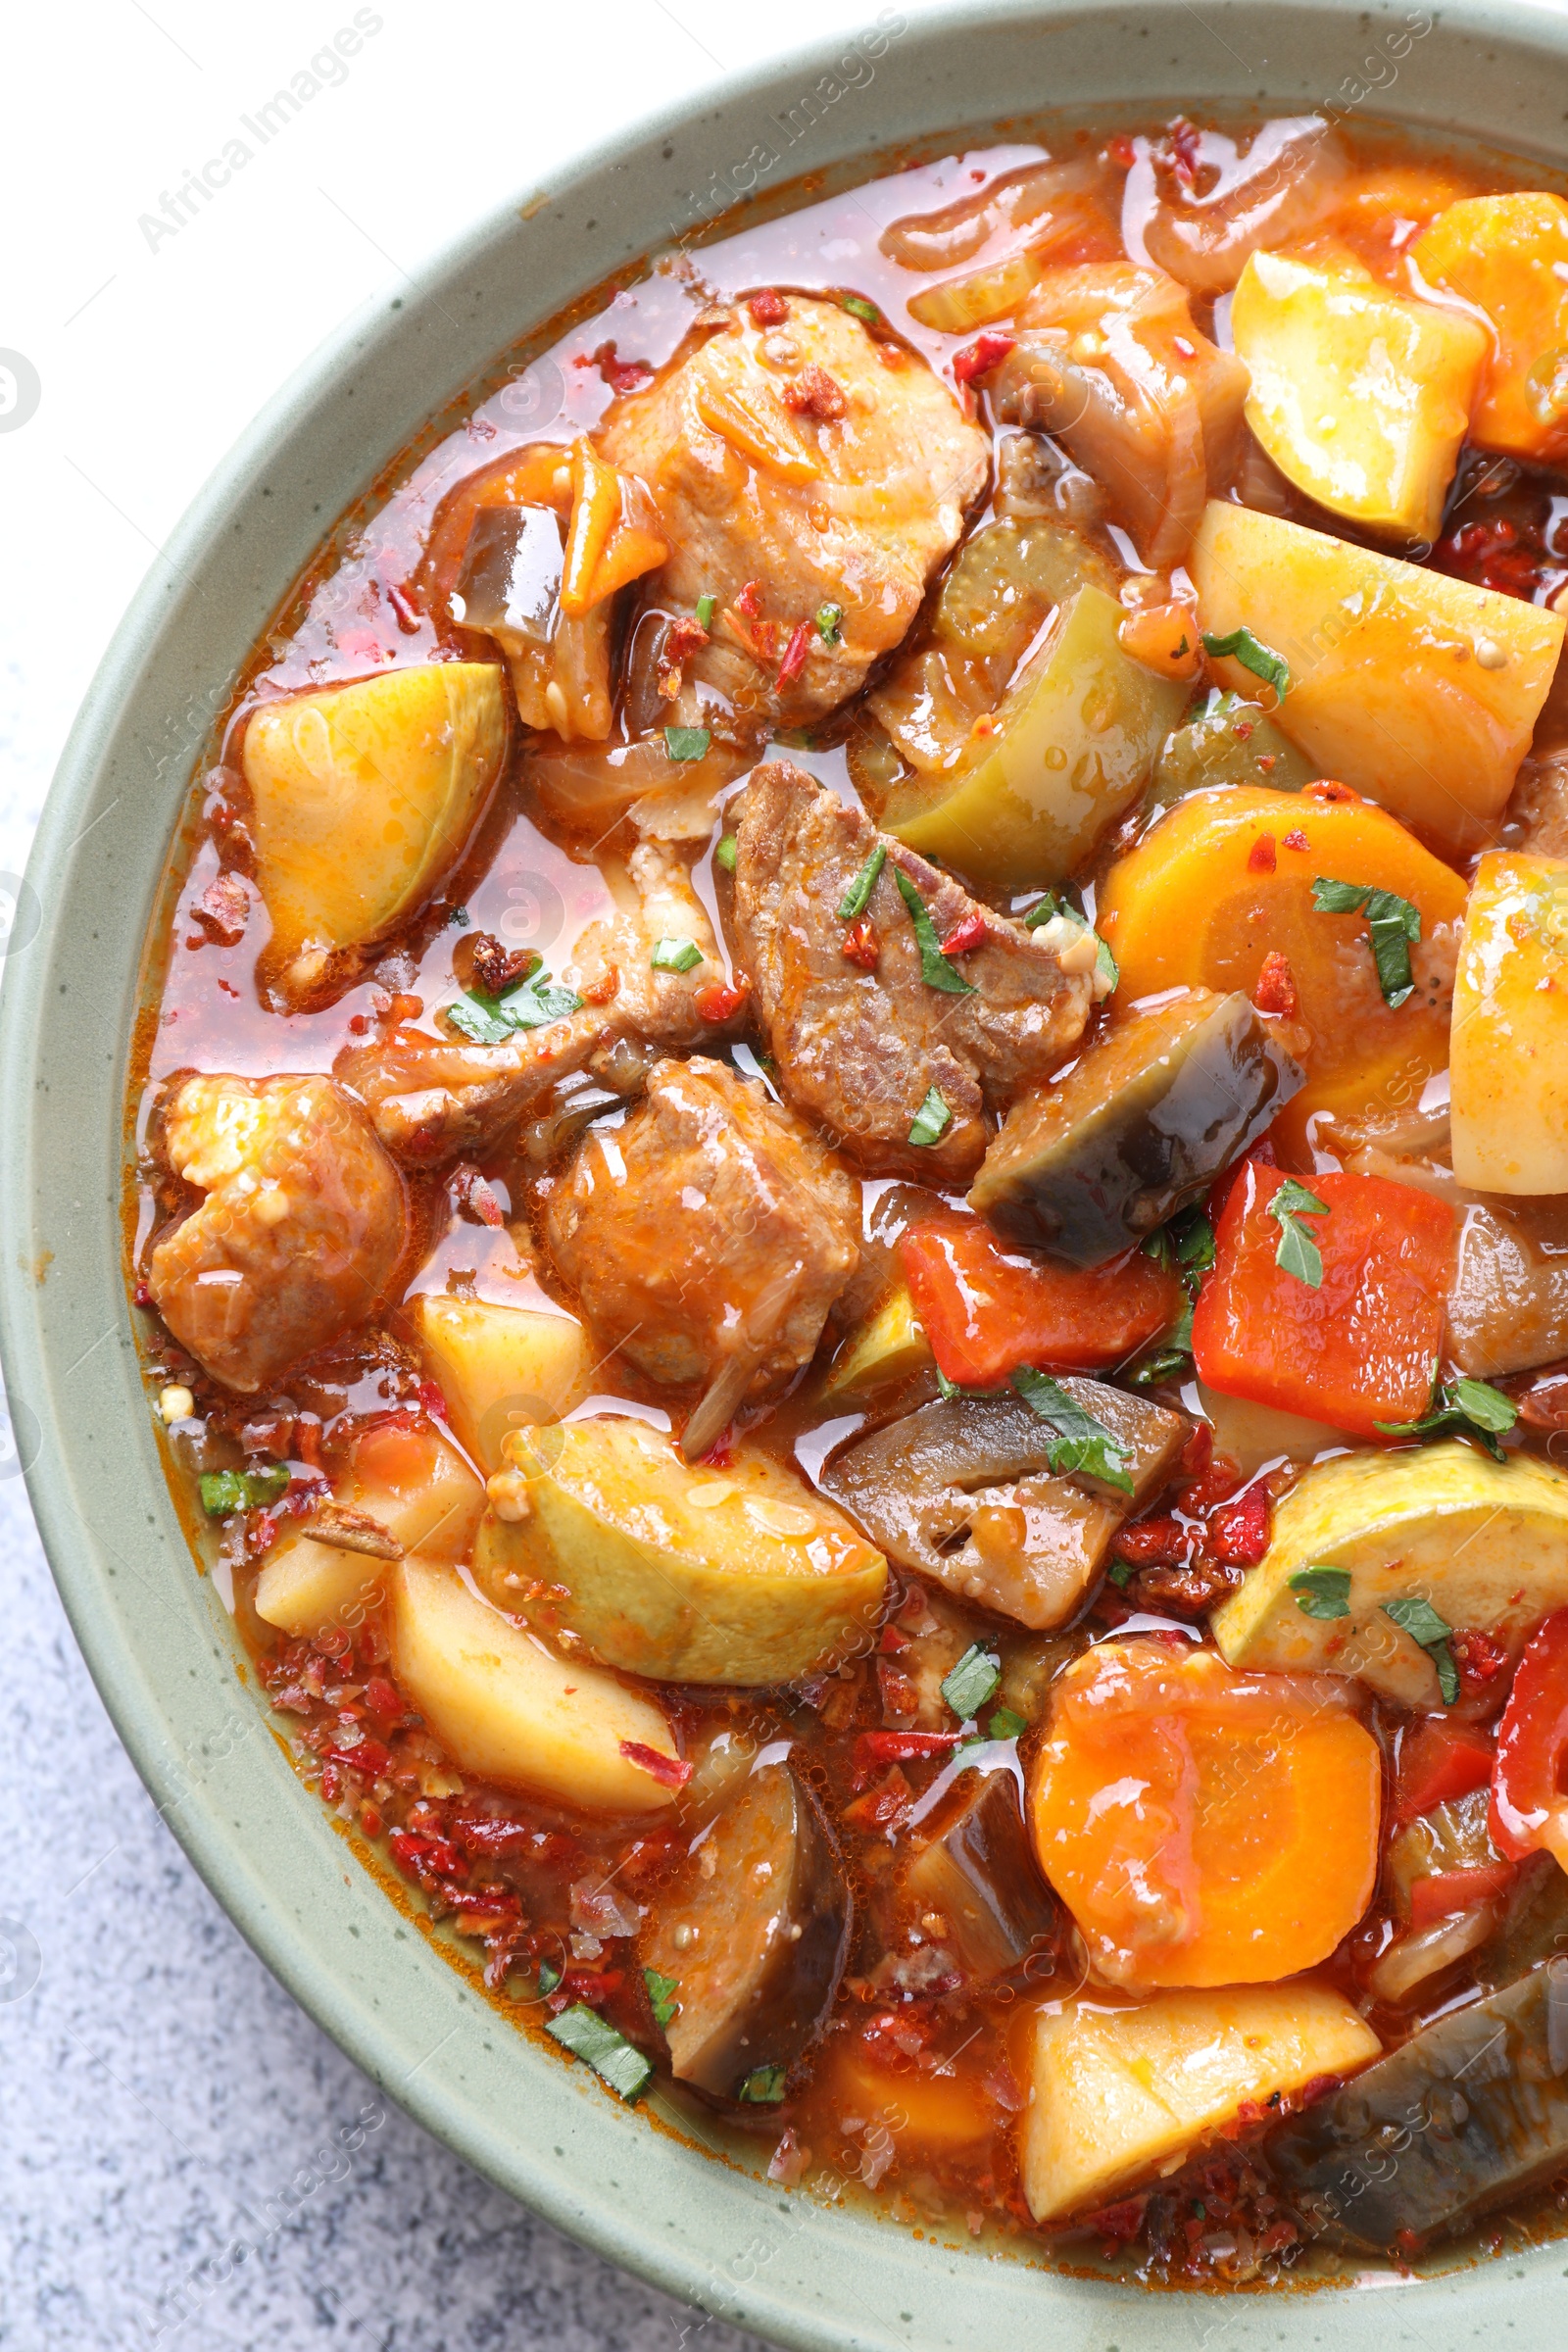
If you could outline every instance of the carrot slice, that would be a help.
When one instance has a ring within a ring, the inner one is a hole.
[[[1236,1673],[1211,1649],[1176,1649],[1162,1640],[1102,1643],[1075,1662],[1057,1682],[1048,1739],[1036,1756],[1030,1780],[1030,1827],[1040,1867],[1074,1916],[1101,1976],[1131,1990],[1268,1982],[1325,1960],[1362,1915],[1376,1883],[1381,1794],[1380,1750],[1346,1703],[1347,1685],[1336,1678]]]

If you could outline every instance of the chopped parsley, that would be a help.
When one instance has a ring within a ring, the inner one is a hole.
[[[940,1685],[941,1694],[961,1722],[976,1720],[980,1709],[994,1694],[1001,1681],[999,1657],[976,1643],[962,1654]]]
[[[893,868],[896,884],[909,913],[919,951],[922,979],[925,985],[953,995],[975,993],[971,983],[966,981],[944,953],[934,922],[914,884],[899,866]]]
[[[1442,1695],[1446,1704],[1453,1704],[1459,1696],[1459,1679],[1449,1646],[1452,1630],[1429,1602],[1417,1595],[1393,1599],[1383,1604],[1385,1614],[1427,1652],[1437,1672]]]
[[[1147,1389],[1184,1374],[1192,1353],[1193,1313],[1202,1274],[1214,1264],[1215,1247],[1212,1223],[1200,1205],[1189,1205],[1145,1240],[1141,1250],[1164,1272],[1179,1275],[1187,1295],[1174,1323],[1156,1348],[1143,1358],[1127,1376],[1133,1385]]]
[[[552,982],[535,958],[534,967],[495,999],[471,990],[444,1009],[449,1023],[471,1042],[480,1045],[499,1045],[517,1032],[529,1032],[579,1010],[583,1000],[571,989]]]
[[[705,960],[703,954],[694,941],[683,937],[666,937],[659,940],[654,947],[650,960],[652,969],[684,974],[692,970]]]
[[[1308,1617],[1323,1620],[1341,1619],[1349,1616],[1348,1598],[1351,1581],[1349,1571],[1327,1565],[1310,1565],[1293,1574],[1288,1581],[1298,1606]]]
[[[714,861],[724,870],[731,873],[735,872],[737,860],[737,836],[730,834],[721,837],[714,851]]]
[[[567,2049],[592,2067],[625,2101],[637,2098],[655,2071],[649,2059],[599,2014],[582,2003],[576,2003],[546,2023],[546,2031]]]
[[[1314,1291],[1322,1286],[1324,1270],[1320,1250],[1308,1230],[1299,1223],[1301,1215],[1328,1215],[1328,1205],[1295,1178],[1287,1178],[1268,1203],[1268,1212],[1281,1226],[1281,1237],[1274,1256],[1277,1266]]]
[[[1273,687],[1282,702],[1290,687],[1289,665],[1284,659],[1265,645],[1244,624],[1223,637],[1212,632],[1202,632],[1201,643],[1205,654],[1217,659],[1234,659],[1254,675]]]
[[[786,2068],[780,2065],[764,2065],[752,2070],[738,2084],[735,2095],[739,2102],[753,2104],[775,2104],[785,2097]]]
[[[279,1498],[286,1491],[290,1483],[288,1470],[281,1463],[258,1469],[202,1474],[199,1484],[203,1508],[211,1516],[225,1517],[239,1511],[264,1507]]]
[[[716,605],[716,596],[710,593],[706,593],[697,599],[695,614],[698,623],[705,631],[710,628]]]
[[[1313,906],[1316,911],[1365,914],[1369,927],[1373,956],[1383,997],[1391,1009],[1396,1009],[1413,994],[1414,984],[1409,950],[1421,937],[1421,917],[1416,906],[1392,892],[1320,876],[1313,881]]]
[[[1048,1448],[1050,1469],[1061,1475],[1085,1474],[1131,1495],[1135,1487],[1124,1466],[1133,1459],[1131,1450],[1107,1426],[1087,1412],[1058,1382],[1035,1368],[1025,1366],[1012,1373],[1011,1386],[1033,1412],[1056,1434]]]
[[[833,603],[824,603],[817,611],[814,616],[814,625],[822,642],[829,648],[835,648],[841,643],[843,614],[843,607]]]
[[[913,1146],[924,1147],[936,1144],[951,1124],[953,1113],[939,1090],[934,1085],[929,1090],[911,1125],[907,1140]]]
[[[857,920],[864,913],[877,881],[886,862],[887,856],[886,847],[879,842],[866,859],[840,903],[837,911],[839,919],[846,921]]]
[[[678,1980],[663,1976],[652,1967],[644,1967],[643,1975],[653,2014],[661,2029],[667,2028],[680,2005],[675,1996],[678,1990]]]
[[[705,758],[710,746],[711,734],[708,728],[670,725],[663,730],[668,759],[677,761],[694,761]]]
[[[1451,1432],[1473,1440],[1496,1461],[1505,1460],[1505,1450],[1498,1441],[1501,1435],[1512,1429],[1519,1415],[1513,1400],[1487,1383],[1462,1377],[1451,1384],[1437,1386],[1428,1412],[1416,1421],[1374,1424],[1383,1435],[1427,1438]]]

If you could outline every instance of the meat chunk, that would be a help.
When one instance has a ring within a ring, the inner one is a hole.
[[[1044,1078],[1080,1038],[1093,1001],[1093,971],[1064,971],[1051,941],[978,906],[960,887],[787,762],[760,767],[747,788],[737,837],[734,912],[739,959],[748,971],[783,1090],[795,1106],[821,1125],[865,1171],[939,1184],[965,1181],[978,1166],[989,1139],[984,1110]],[[906,876],[932,917],[938,938],[978,941],[954,952],[953,967],[969,985],[965,994],[928,985],[912,918],[894,878]],[[887,856],[858,925],[841,919],[838,909],[879,844]],[[951,1119],[935,1142],[916,1144],[910,1134],[934,1088]]]
[[[327,1345],[372,1314],[406,1246],[408,1210],[403,1182],[360,1106],[327,1078],[315,1075],[251,1080],[234,1075],[197,1075],[180,1082],[164,1111],[162,1149],[172,1171],[206,1197],[154,1250],[148,1283],[155,1302],[175,1337],[217,1381],[246,1395],[271,1384],[296,1359]]]
[[[828,1311],[858,1264],[859,1190],[808,1128],[722,1063],[698,1057],[662,1060],[649,1077],[646,1098],[617,1132],[591,1132],[547,1206],[546,1235],[555,1263],[576,1290],[598,1337],[662,1383],[707,1385],[683,1443],[689,1459],[706,1452],[743,1400],[774,1395],[813,1353]]]
[[[870,335],[860,320],[834,301],[791,295],[784,320],[760,329],[744,305],[732,307],[720,330],[704,329],[652,387],[618,403],[600,437],[605,455],[651,485],[673,548],[652,590],[661,609],[686,615],[705,595],[717,599],[709,644],[692,655],[687,673],[757,717],[802,725],[858,690],[870,664],[900,642],[919,607],[927,581],[957,540],[965,509],[979,496],[987,473],[986,440],[921,357]],[[819,630],[814,617],[827,605],[840,610],[838,625]]]
[[[404,1162],[428,1166],[479,1151],[564,1078],[622,1045],[656,1052],[688,1047],[722,1035],[738,1014],[740,1000],[724,987],[724,968],[712,926],[676,848],[667,842],[639,843],[627,861],[637,906],[584,931],[563,977],[585,999],[578,1011],[501,1044],[482,1047],[402,1026],[371,1044],[347,1050],[338,1059],[337,1076],[368,1105],[381,1141]],[[659,943],[690,942],[701,957],[690,969],[655,968],[652,958]]]

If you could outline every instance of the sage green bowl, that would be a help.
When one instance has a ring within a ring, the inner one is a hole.
[[[63,1597],[98,1687],[143,1778],[205,1881],[278,1978],[378,2084],[472,2164],[567,2231],[662,2287],[784,2343],[808,2347],[1057,2344],[1112,2352],[1211,2344],[1457,2352],[1481,2339],[1543,2348],[1568,2325],[1565,2250],[1547,2245],[1375,2294],[1350,2287],[1208,2296],[1149,2293],[993,2251],[949,2245],[846,2202],[791,2195],[677,2137],[499,2016],[365,1872],[272,1738],[217,1592],[197,1574],[166,1487],[122,1282],[122,1099],[145,936],[193,765],[246,654],[321,538],[430,416],[577,294],[743,195],[823,170],[837,185],[869,175],[886,150],[1065,108],[1324,108],[1441,130],[1568,164],[1568,12],[1460,0],[1441,13],[1298,0],[1035,3],[953,6],[909,25],[895,11],[652,123],[497,214],[394,301],[364,313],[284,389],[198,498],[121,626],[77,720],[42,817],[0,998],[0,1344],[29,1493]]]

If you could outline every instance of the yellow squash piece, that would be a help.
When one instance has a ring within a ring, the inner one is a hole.
[[[422,1295],[405,1307],[426,1369],[445,1395],[455,1435],[487,1474],[502,1467],[502,1441],[511,1429],[557,1420],[584,1398],[592,1355],[583,1326],[571,1317],[442,1295]]]
[[[1261,2106],[1272,2094],[1297,2090],[1316,2075],[1351,2075],[1382,2053],[1379,2040],[1341,1994],[1308,1983],[1163,1993],[1135,2009],[1108,2009],[1079,2001],[1041,2008],[1028,2022],[1021,2070],[1028,2088],[1020,2134],[1021,2181],[1035,2220],[1054,2221],[1103,2205],[1153,2171],[1171,2169],[1200,2138],[1233,2120],[1244,2100]]]
[[[741,1454],[723,1471],[686,1464],[672,1441],[637,1419],[608,1417],[512,1434],[502,1449],[516,1473],[516,1518],[486,1517],[474,1553],[474,1577],[499,1605],[524,1611],[547,1632],[573,1635],[606,1663],[654,1678],[709,1684],[772,1685],[832,1667],[877,1623],[888,1567],[843,1513],[764,1455]]]
[[[258,707],[246,725],[242,765],[253,803],[259,884],[274,928],[269,957],[286,994],[316,986],[333,954],[373,943],[419,904],[462,858],[499,774],[507,741],[501,668],[490,663],[433,662],[391,670],[350,686],[296,696]]]
[[[675,1747],[661,1709],[605,1672],[579,1661],[566,1662],[523,1629],[484,1604],[451,1567],[411,1556],[390,1571],[392,1665],[398,1685],[464,1770],[506,1788],[534,1792],[565,1804],[611,1813],[642,1814],[671,1803],[674,1790],[621,1752],[625,1742],[673,1759]]]
[[[907,1286],[901,1280],[868,1316],[849,1333],[834,1358],[823,1389],[824,1400],[866,1396],[900,1381],[933,1361],[930,1344],[916,1314]]]
[[[335,1626],[352,1632],[386,1595],[390,1571],[386,1559],[322,1542],[303,1531],[284,1537],[267,1558],[254,1587],[253,1603],[261,1618],[300,1639],[315,1639]],[[338,1484],[333,1501],[373,1519],[396,1545],[433,1561],[453,1562],[467,1556],[485,1504],[482,1484],[449,1440],[432,1432],[430,1453],[421,1476],[400,1486],[354,1476]]]
[[[1482,858],[1470,896],[1455,983],[1450,1051],[1452,1167],[1461,1186],[1520,1196],[1568,1193],[1568,859],[1498,852]]]
[[[1538,463],[1558,464],[1568,446],[1568,205],[1556,195],[1526,191],[1468,198],[1449,206],[1411,247],[1411,265],[1426,283],[1469,302],[1492,322],[1496,347],[1489,354],[1470,426],[1477,445]]]
[[[1568,1601],[1568,1478],[1535,1457],[1517,1453],[1500,1465],[1456,1440],[1398,1451],[1359,1451],[1311,1466],[1276,1507],[1270,1549],[1211,1619],[1222,1655],[1236,1667],[1352,1673],[1400,1705],[1434,1709],[1441,1702],[1437,1672],[1426,1652],[1386,1612],[1387,1601],[1423,1598],[1450,1628],[1484,1631],[1517,1652],[1534,1624]],[[1339,1568],[1349,1573],[1347,1616],[1329,1619],[1305,1613],[1290,1579],[1310,1567]]]
[[[1340,780],[1384,805],[1452,852],[1475,848],[1506,802],[1555,670],[1566,624],[1556,613],[1250,509],[1211,501],[1189,561],[1203,631],[1225,636],[1243,624],[1289,663],[1290,689],[1272,718],[1313,760],[1320,775]],[[1241,693],[1255,690],[1256,680],[1240,663],[1220,662],[1223,681]]]
[[[1246,418],[1266,454],[1295,484],[1326,508],[1370,529],[1411,540],[1434,540],[1490,341],[1484,327],[1462,313],[1408,299],[1382,285],[1348,253],[1309,259],[1259,251],[1250,255],[1235,292],[1231,318],[1235,352],[1251,372]]]
[[[896,785],[882,812],[882,827],[920,852],[1000,889],[1057,882],[1078,866],[1103,829],[1144,791],[1155,754],[1182,714],[1187,690],[1129,659],[1118,640],[1124,609],[1105,591],[1088,584],[1063,605],[1047,645],[995,717],[983,720],[967,764],[954,774],[912,778]]]

